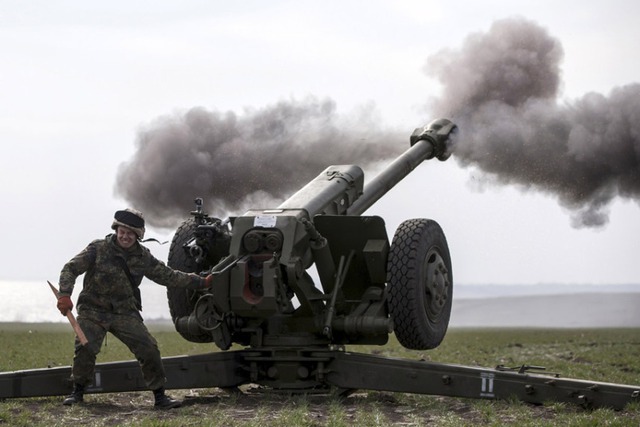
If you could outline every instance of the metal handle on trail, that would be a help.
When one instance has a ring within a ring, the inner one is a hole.
[[[88,341],[85,335],[77,321],[71,310],[68,310],[66,315],[80,342],[83,346],[88,344]],[[57,300],[59,297],[59,291],[48,281],[47,281]]]

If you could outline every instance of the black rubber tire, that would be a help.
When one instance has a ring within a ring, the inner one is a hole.
[[[173,237],[169,251],[168,260],[168,264],[171,268],[185,272],[199,272],[198,264],[184,251],[183,245],[189,241],[193,235],[197,225],[194,219],[190,218],[182,223]],[[193,311],[198,298],[197,291],[183,288],[167,287],[167,295],[170,312],[174,325],[178,318],[189,316]],[[177,330],[181,336],[190,342],[203,343],[213,342],[213,338],[211,334],[203,329],[202,334],[195,334]]]
[[[436,221],[425,219],[411,219],[401,223],[394,235],[388,259],[387,271],[388,295],[388,308],[394,324],[394,331],[399,342],[408,349],[423,350],[436,348],[442,341],[447,330],[451,312],[453,292],[453,281],[450,254],[444,233]]]

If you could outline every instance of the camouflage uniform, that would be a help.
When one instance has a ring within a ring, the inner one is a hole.
[[[93,241],[81,252],[69,261],[62,269],[59,282],[61,296],[72,294],[75,281],[78,276],[85,273],[82,290],[77,300],[78,322],[90,343],[83,347],[76,338],[72,372],[73,382],[84,386],[92,382],[96,357],[99,352],[106,333],[110,332],[124,343],[136,357],[140,364],[144,378],[149,389],[154,390],[164,387],[165,375],[157,343],[147,329],[139,312],[141,308],[136,298],[133,286],[123,266],[123,260],[128,267],[133,280],[138,286],[144,276],[161,285],[196,289],[201,286],[203,279],[196,275],[175,271],[154,257],[147,248],[136,242],[130,249],[124,249],[117,244],[116,234],[109,234],[104,239]]]

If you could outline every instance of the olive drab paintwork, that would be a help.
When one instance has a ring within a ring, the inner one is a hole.
[[[553,400],[586,406],[620,408],[640,398],[640,386],[613,384],[561,378],[556,374],[546,375],[537,368],[525,365],[516,370],[502,367],[491,369],[367,355],[347,351],[346,347],[361,344],[385,344],[392,331],[404,347],[423,350],[438,347],[448,328],[453,294],[453,269],[444,232],[435,221],[420,217],[401,222],[390,243],[383,218],[361,215],[425,159],[447,160],[451,152],[450,143],[457,126],[444,118],[416,130],[410,137],[411,147],[365,186],[363,171],[356,165],[332,165],[277,207],[253,209],[224,221],[206,215],[202,199],[196,199],[196,208],[175,233],[169,253],[168,266],[187,272],[210,272],[214,280],[211,289],[168,288],[168,300],[176,331],[189,341],[214,344],[224,351],[238,344],[242,349],[163,359],[168,389],[221,387],[231,388],[250,383],[289,393],[328,393],[346,395],[357,389],[444,395],[484,399],[516,399],[538,404]],[[0,374],[0,397],[21,397],[65,394],[70,391],[68,367]],[[143,390],[147,386],[135,362],[97,364],[90,393]],[[79,271],[78,264],[69,266],[71,276]],[[125,288],[117,290],[123,296],[131,297]],[[426,187],[422,197],[430,197]]]
[[[211,271],[215,283],[210,293],[200,292],[186,296],[179,290],[169,290],[169,302],[177,331],[187,339],[197,342],[213,342],[225,351],[234,343],[254,347],[309,347],[363,344],[385,344],[391,332],[409,335],[400,342],[412,343],[411,348],[427,349],[436,347],[444,337],[450,317],[453,284],[450,257],[444,233],[435,221],[425,220],[403,224],[409,231],[395,237],[390,245],[384,220],[377,216],[360,215],[423,161],[435,157],[444,161],[449,155],[447,142],[456,129],[455,123],[441,118],[414,132],[410,139],[411,146],[365,187],[363,170],[355,165],[334,165],[327,168],[297,192],[276,207],[250,210],[231,220],[232,232],[221,226],[220,221],[205,214],[200,200],[192,218],[182,225],[174,237],[169,255],[169,266],[186,271]],[[442,273],[441,290],[434,294],[433,275],[423,278],[422,269],[427,250],[435,253],[433,269]],[[393,248],[413,245],[403,235],[418,238],[418,250],[409,258]],[[416,328],[394,329],[394,317],[409,317]],[[436,314],[424,294],[439,298],[443,305]],[[395,299],[393,289],[407,286],[408,294]],[[308,270],[314,266],[321,282],[316,284]],[[410,270],[409,276],[390,274],[396,270]],[[219,252],[220,242],[226,242],[226,251]],[[408,304],[406,299],[415,299],[415,304]]]

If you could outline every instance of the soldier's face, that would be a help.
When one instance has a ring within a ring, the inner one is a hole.
[[[118,225],[117,230],[117,241],[118,245],[125,249],[132,247],[137,240],[137,234],[132,230]]]

